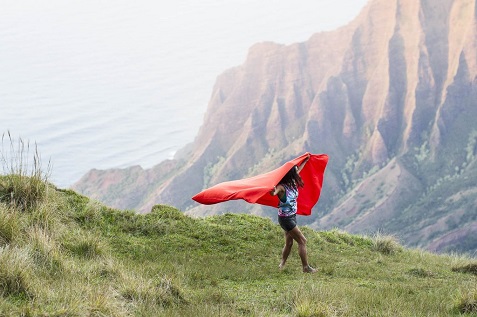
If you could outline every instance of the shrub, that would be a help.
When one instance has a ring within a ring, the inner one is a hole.
[[[45,198],[48,187],[48,179],[51,166],[49,161],[46,171],[43,170],[41,158],[35,143],[32,164],[29,157],[30,153],[30,143],[24,141],[20,138],[16,145],[9,132],[8,133],[9,146],[5,146],[5,134],[2,135],[2,149],[0,159],[3,169],[3,175],[0,179],[0,201],[6,202],[24,210],[34,207]]]
[[[372,245],[373,250],[374,250],[386,255],[391,255],[396,253],[402,251],[402,247],[394,236],[390,235],[383,235],[379,233],[377,233],[373,238],[373,247]]]

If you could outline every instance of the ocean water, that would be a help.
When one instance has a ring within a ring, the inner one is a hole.
[[[305,0],[297,2],[269,0],[258,1],[246,0],[163,1],[143,0],[136,1],[58,0],[32,1],[0,0],[0,134],[10,131],[11,135],[37,144],[44,163],[50,159],[53,167],[50,180],[60,187],[69,187],[90,169],[122,168],[135,165],[149,168],[173,156],[176,151],[194,140],[202,121],[216,77],[227,69],[244,63],[249,47],[258,42],[269,41],[286,44],[305,41],[314,33],[334,29],[351,21],[365,5],[366,0]]]

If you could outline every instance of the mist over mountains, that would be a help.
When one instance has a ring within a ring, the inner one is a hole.
[[[275,218],[275,209],[237,202],[208,206],[197,205],[189,198],[198,192],[219,182],[251,176],[267,172],[303,152],[327,153],[330,157],[321,198],[311,217],[300,219],[314,229],[338,227],[353,233],[367,233],[381,231],[397,235],[405,245],[422,247],[434,251],[477,252],[477,236],[473,233],[477,228],[477,105],[477,0],[371,0],[354,21],[334,31],[315,34],[306,42],[287,45],[260,43],[251,47],[245,63],[222,73],[217,79],[202,126],[194,142],[179,152],[173,160],[167,160],[146,171],[139,167],[101,171],[93,169],[75,185],[73,189],[114,207],[148,212],[156,203],[172,205],[190,214],[207,215],[229,212],[246,212]]]

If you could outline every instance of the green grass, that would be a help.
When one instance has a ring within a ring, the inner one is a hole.
[[[307,238],[310,263],[320,268],[317,274],[303,274],[295,245],[285,271],[278,270],[283,234],[281,228],[267,219],[243,214],[228,214],[199,219],[189,217],[173,207],[158,205],[147,215],[111,209],[71,191],[59,190],[49,185],[40,201],[27,210],[7,202],[0,202],[0,316],[303,316],[469,316],[477,314],[476,261],[467,257],[434,254],[402,248],[393,237],[378,235],[370,237],[352,235],[338,230],[316,232],[306,227],[302,228]]]

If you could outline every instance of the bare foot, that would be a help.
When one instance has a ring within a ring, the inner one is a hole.
[[[304,266],[303,271],[305,273],[316,273],[317,271],[317,270],[309,265],[305,267]]]

